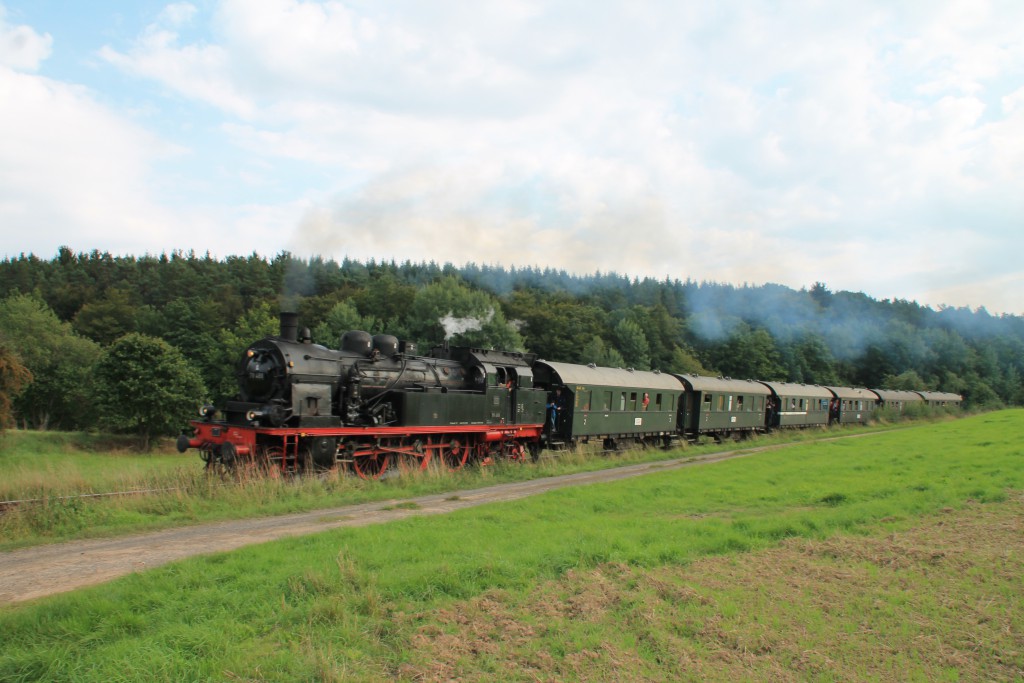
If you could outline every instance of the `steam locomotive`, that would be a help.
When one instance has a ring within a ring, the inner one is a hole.
[[[563,448],[599,440],[605,449],[638,443],[668,446],[679,440],[736,438],[773,429],[866,421],[880,405],[899,412],[915,402],[943,409],[960,406],[961,396],[936,392],[899,392],[696,376],[551,362],[523,353],[441,345],[419,356],[414,345],[391,336],[351,330],[342,335],[337,350],[313,343],[308,329],[299,330],[297,314],[281,313],[279,335],[258,340],[247,349],[238,365],[239,394],[220,409],[204,407],[191,432],[178,438],[178,451],[196,448],[208,468],[231,471],[243,466],[270,471],[297,472],[344,467],[365,478],[377,478],[394,469],[456,468],[497,459],[535,460],[543,448]]]
[[[202,419],[193,422],[194,434],[179,437],[178,451],[196,448],[209,467],[231,469],[243,464],[286,470],[327,469],[342,464],[364,477],[376,478],[394,466],[424,468],[437,461],[452,469],[496,457],[519,459],[537,455],[542,443],[546,390],[534,386],[531,367],[536,357],[529,354],[448,346],[435,347],[428,356],[417,355],[415,346],[388,335],[373,336],[359,330],[344,333],[336,350],[312,343],[308,330],[298,330],[296,314],[283,313],[279,336],[262,339],[248,347],[238,368],[239,394],[220,410],[205,406]]]

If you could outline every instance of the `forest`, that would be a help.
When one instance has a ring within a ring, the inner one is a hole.
[[[732,377],[878,388],[939,390],[963,394],[969,406],[986,407],[1024,403],[1024,317],[953,307],[932,308],[907,300],[875,300],[862,293],[829,290],[824,282],[798,290],[776,284],[738,285],[682,279],[633,278],[615,273],[571,274],[561,270],[446,263],[306,259],[284,252],[271,258],[256,254],[218,259],[189,252],[134,257],[61,249],[50,261],[31,254],[0,260],[0,424],[28,429],[107,430],[137,433],[146,444],[155,436],[176,434],[203,402],[218,403],[234,394],[236,361],[251,341],[277,332],[279,310],[295,310],[317,344],[336,347],[343,331],[354,329],[388,333],[417,344],[422,353],[438,343],[527,351],[549,360]]]

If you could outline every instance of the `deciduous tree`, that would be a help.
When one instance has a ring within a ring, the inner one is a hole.
[[[452,344],[509,350],[524,350],[524,342],[516,329],[507,322],[497,299],[486,292],[472,289],[454,277],[445,277],[417,292],[410,310],[408,319],[409,331],[423,349],[448,339]]]
[[[623,319],[618,322],[612,331],[613,340],[616,347],[623,357],[626,364],[630,367],[640,370],[650,370],[650,348],[647,338],[639,324],[629,319]]]
[[[93,426],[95,417],[88,398],[88,389],[93,367],[100,354],[99,346],[91,340],[77,336],[68,323],[61,322],[53,311],[40,299],[31,295],[14,295],[0,302],[0,328],[10,347],[35,379],[24,387],[14,398],[13,409],[19,420],[31,427],[42,429],[53,427],[68,429],[81,429]]]
[[[333,348],[338,348],[341,336],[344,332],[352,330],[362,330],[372,334],[383,332],[393,333],[393,331],[384,329],[379,320],[372,317],[364,317],[360,315],[354,304],[348,301],[343,301],[336,304],[327,314],[323,323],[317,326],[312,332],[313,339],[318,343]]]
[[[132,301],[129,293],[122,289],[111,289],[105,298],[85,303],[75,316],[73,324],[76,332],[102,344],[109,344],[126,333],[136,331],[139,311]]]
[[[217,338],[219,343],[216,362],[211,365],[219,369],[208,378],[208,386],[214,401],[218,403],[235,395],[238,389],[237,373],[242,356],[248,346],[256,340],[279,334],[279,321],[270,302],[263,302],[242,315],[235,324],[230,327],[220,331]]]
[[[594,336],[583,348],[581,355],[581,362],[588,364],[592,363],[600,367],[624,368],[627,364],[621,353],[612,346],[605,343],[603,339],[598,336]]]
[[[96,369],[96,397],[103,423],[114,430],[138,434],[142,450],[149,450],[153,437],[173,434],[186,425],[203,399],[203,385],[198,373],[187,362],[179,350],[162,339],[133,333],[121,338],[107,350]]]

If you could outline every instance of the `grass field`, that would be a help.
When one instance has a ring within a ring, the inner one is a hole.
[[[561,490],[526,500],[369,528],[351,528],[178,563],[101,586],[0,611],[5,644],[0,656],[0,680],[274,680],[740,680],[1019,680],[1024,674],[1024,622],[1019,588],[1024,562],[1020,491],[1024,490],[1024,410],[1005,411],[841,441],[802,444],[752,457],[607,484]]]
[[[236,484],[206,475],[196,454],[180,455],[169,446],[150,454],[133,453],[123,441],[84,434],[9,432],[0,445],[0,500],[45,499],[43,504],[24,505],[0,515],[0,550],[79,538],[100,537],[214,521],[283,514],[365,502],[417,496],[488,485],[678,457],[684,453],[655,450],[624,452],[611,457],[571,453],[555,458],[545,458],[537,465],[509,464],[442,474],[432,472],[369,483],[347,475],[315,478],[248,478]],[[755,440],[756,445],[769,445],[821,438],[822,434],[852,434],[892,427],[880,425],[871,428],[855,427],[826,431],[784,432]],[[66,498],[78,494],[147,490],[145,495],[111,498]],[[688,449],[684,454],[698,456],[736,447],[712,444]]]

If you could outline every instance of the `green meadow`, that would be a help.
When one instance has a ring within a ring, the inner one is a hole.
[[[529,499],[371,527],[343,529],[182,562],[74,593],[1,609],[0,681],[395,680],[618,680],[853,680],[1019,680],[1024,664],[1019,587],[1021,564],[1020,493],[1024,488],[1024,410],[1012,410],[828,442],[807,442],[749,457],[611,483],[556,491]]]

